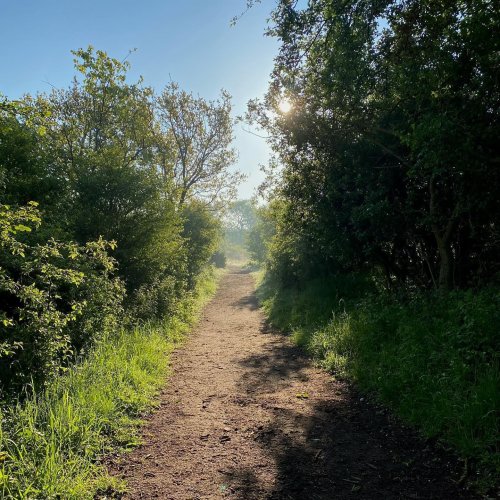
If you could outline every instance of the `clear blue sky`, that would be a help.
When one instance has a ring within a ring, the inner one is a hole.
[[[0,0],[1,23],[0,40],[0,92],[12,99],[24,94],[50,90],[48,82],[57,87],[67,87],[74,74],[71,50],[92,45],[121,60],[133,47],[138,50],[129,57],[132,78],[142,75],[146,83],[159,90],[171,79],[178,82],[183,88],[207,98],[217,98],[221,87],[232,93],[235,116],[244,112],[247,100],[264,94],[278,46],[276,40],[263,36],[267,18],[275,3],[273,0],[263,0],[243,16],[235,26],[230,26],[230,19],[245,10],[246,0],[89,0],[85,2],[73,0]],[[239,152],[238,169],[249,175],[249,180],[240,187],[240,198],[249,198],[262,178],[257,164],[267,162],[269,151],[265,141],[246,132],[238,125],[235,131],[235,145]]]

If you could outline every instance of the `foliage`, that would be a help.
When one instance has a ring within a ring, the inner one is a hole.
[[[185,247],[187,255],[187,277],[189,286],[193,287],[197,276],[216,251],[219,245],[221,230],[220,223],[208,209],[203,202],[193,200],[184,206],[182,212],[184,220],[183,229],[183,236],[185,239]]]
[[[224,240],[223,244],[224,252],[233,260],[239,261],[247,259],[246,244],[250,233],[256,222],[256,207],[254,202],[250,200],[237,200],[230,205],[224,215],[223,223],[224,233]]]
[[[231,243],[239,245],[244,245],[246,233],[248,233],[256,223],[256,210],[254,205],[251,200],[237,200],[231,204],[225,215],[224,222],[224,226],[227,240]]]
[[[273,149],[284,170],[272,196],[285,200],[276,245],[283,250],[284,275],[300,280],[344,271],[372,269],[384,274],[387,287],[451,288],[484,285],[498,277],[498,226],[500,207],[496,193],[500,184],[498,164],[498,84],[495,55],[499,41],[493,34],[499,13],[488,0],[470,1],[385,0],[374,2],[362,1],[314,0],[302,9],[297,2],[282,0],[273,13],[270,33],[282,42],[270,87],[264,102],[250,102],[248,117],[267,129]],[[293,107],[287,114],[277,106],[286,97]]]
[[[266,237],[261,229],[254,236],[269,288],[265,305],[272,321],[287,329],[329,369],[356,379],[363,387],[374,391],[405,418],[429,434],[450,441],[463,455],[480,461],[487,467],[498,468],[498,404],[499,368],[497,333],[499,260],[500,172],[498,168],[499,103],[498,57],[499,39],[494,35],[500,12],[489,0],[379,0],[311,0],[307,3],[279,0],[272,14],[268,34],[277,38],[281,45],[265,100],[249,102],[247,118],[266,130],[275,155],[264,186],[269,203],[263,218],[270,226]],[[289,111],[279,105],[285,98],[292,105]]]
[[[19,122],[13,113],[0,113],[0,191],[3,203],[11,205],[25,205],[30,202],[34,201],[48,208],[50,212],[55,211],[60,202],[65,189],[61,171],[51,161],[50,155],[42,148],[39,140],[40,136],[35,131]]]
[[[175,212],[175,206],[168,182],[157,172],[155,128],[152,104],[152,90],[141,85],[141,81],[133,84],[127,83],[126,76],[128,65],[109,57],[105,52],[90,49],[75,51],[75,65],[83,80],[75,79],[71,88],[65,91],[55,91],[46,98],[51,114],[47,124],[47,146],[56,151],[63,170],[70,181],[68,189],[73,193],[67,207],[69,232],[81,243],[101,237],[119,242],[114,257],[119,261],[119,271],[130,293],[143,286],[148,287],[163,280],[169,269],[182,267],[181,262],[175,262],[181,243],[181,223]]]
[[[255,223],[249,230],[246,240],[246,247],[248,251],[252,262],[261,266],[264,265],[269,257],[269,246],[275,235],[276,231],[276,215],[278,208],[279,202],[267,206],[257,207],[255,210]]]
[[[154,405],[158,391],[168,373],[168,357],[196,319],[201,307],[215,290],[216,280],[213,274],[207,272],[199,282],[197,289],[185,297],[178,305],[176,314],[158,323],[150,323],[131,329],[118,329],[101,338],[86,358],[74,366],[63,376],[57,378],[43,390],[33,393],[23,402],[5,409],[0,425],[0,497],[20,499],[39,498],[92,499],[97,491],[106,492],[110,488],[122,490],[124,485],[107,475],[106,469],[99,462],[103,454],[115,449],[128,449],[140,442],[137,429],[141,416]]]
[[[6,100],[0,111],[0,202],[20,206],[30,201],[38,201],[45,223],[35,236],[42,245],[52,237],[65,242],[76,241],[81,245],[101,239],[118,243],[110,252],[117,263],[117,272],[127,288],[126,306],[130,315],[142,320],[170,314],[195,275],[211,258],[218,234],[204,226],[192,225],[179,207],[178,147],[171,141],[174,133],[172,127],[162,121],[152,89],[143,85],[142,79],[130,84],[127,77],[129,64],[110,57],[105,52],[88,47],[73,52],[77,75],[69,89],[54,89],[49,95],[27,96],[13,104]],[[230,99],[225,93],[222,101],[212,103],[185,95],[175,85],[168,108],[179,122],[193,120],[198,124],[191,131],[193,144],[205,142],[206,152],[199,152],[204,158],[183,197],[186,204],[206,203],[215,197],[220,185],[214,178],[229,180],[226,172],[235,156],[229,146],[231,140]],[[198,246],[190,249],[186,236]],[[198,184],[203,184],[203,194],[197,194]],[[215,205],[206,204],[205,209],[215,211]],[[231,189],[235,188],[236,177],[231,177]]]
[[[217,250],[213,255],[211,259],[211,263],[215,265],[215,267],[221,269],[226,267],[227,262],[227,258],[225,254],[221,251]]]
[[[180,207],[177,162],[179,149],[171,140],[175,131],[162,121],[152,90],[141,81],[129,82],[128,64],[90,46],[73,52],[77,75],[68,89],[54,89],[49,95],[25,96],[15,103],[3,98],[0,110],[0,194],[2,230],[1,279],[2,352],[5,357],[0,370],[0,385],[21,388],[32,381],[41,382],[65,368],[100,336],[105,335],[122,321],[123,308],[130,322],[159,319],[174,313],[179,303],[213,255],[219,240],[216,205],[206,203],[221,186],[214,178],[229,179],[225,174],[235,156],[229,146],[231,140],[230,97],[224,93],[222,101],[213,103],[194,98],[173,87],[169,109],[179,122],[196,120],[197,125],[191,130],[193,145],[205,143],[204,157]],[[196,193],[200,182],[203,186],[203,195]]]
[[[178,203],[181,207],[188,199],[194,197],[205,200],[211,206],[225,206],[235,195],[235,187],[244,177],[238,172],[231,173],[230,167],[235,161],[236,153],[230,146],[232,139],[232,128],[230,96],[223,90],[218,101],[208,101],[179,89],[177,84],[171,82],[155,100],[161,129],[166,133],[165,143],[173,144],[176,153],[168,159],[168,169],[172,173],[177,192]]]
[[[0,379],[4,388],[13,383],[17,384],[43,380],[56,374],[85,347],[116,326],[123,296],[123,288],[120,282],[112,276],[115,266],[114,260],[108,256],[107,250],[115,245],[100,239],[80,247],[73,242],[63,243],[52,239],[43,244],[30,245],[23,236],[42,222],[35,201],[26,206],[15,210],[5,205],[0,205],[0,245],[2,252],[0,259],[0,295],[2,302],[0,330],[1,334],[0,355],[3,359]]]
[[[200,302],[214,282],[203,276],[219,243],[221,206],[228,201],[240,176],[227,174],[233,158],[229,95],[224,93],[220,101],[209,102],[170,88],[169,112],[175,113],[175,124],[165,122],[152,89],[139,81],[129,82],[129,64],[91,47],[73,52],[77,75],[68,89],[54,89],[50,94],[28,95],[14,102],[0,96],[0,385],[3,418],[0,422],[0,497],[5,498],[91,498],[99,487],[110,483],[97,463],[111,445],[136,442],[134,428],[141,412],[148,408],[166,370],[168,353],[194,320]],[[188,168],[194,174],[180,192],[179,145],[172,140],[175,126],[191,125]]]

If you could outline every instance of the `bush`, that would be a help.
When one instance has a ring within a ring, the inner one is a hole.
[[[184,220],[183,231],[183,236],[185,240],[185,251],[187,255],[187,279],[189,288],[193,288],[195,284],[196,278],[209,261],[216,250],[220,241],[221,229],[220,223],[210,211],[204,203],[193,200],[183,207],[183,216]]]
[[[211,259],[211,263],[212,263],[218,268],[224,268],[226,267],[227,259],[225,253],[224,253],[220,251],[216,251],[213,255]]]
[[[14,210],[4,205],[0,206],[0,245],[2,252],[0,259],[0,296],[2,300],[0,331],[3,339],[0,345],[0,357],[4,358],[0,371],[0,378],[3,389],[32,382],[42,382],[58,373],[84,348],[92,344],[99,335],[104,335],[116,327],[124,292],[121,282],[112,276],[116,265],[106,252],[115,245],[101,239],[81,246],[71,242],[64,243],[51,239],[43,244],[32,245],[29,241],[29,234],[41,224],[40,214],[34,202]]]

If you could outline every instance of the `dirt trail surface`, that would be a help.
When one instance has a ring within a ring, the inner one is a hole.
[[[212,499],[225,498],[248,499],[365,499],[430,498],[443,499],[472,498],[459,487],[460,470],[457,462],[397,423],[382,409],[365,400],[350,384],[337,381],[313,365],[286,337],[270,330],[266,325],[253,291],[254,285],[250,274],[232,268],[223,278],[218,293],[205,310],[199,324],[187,342],[172,357],[172,374],[161,396],[161,407],[148,419],[144,429],[144,444],[112,465],[112,473],[126,479],[130,488],[127,499]]]

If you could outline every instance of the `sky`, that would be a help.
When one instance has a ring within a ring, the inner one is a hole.
[[[277,40],[264,36],[267,19],[274,5],[274,0],[263,0],[243,15],[234,27],[230,25],[231,19],[245,11],[246,0],[86,0],[0,0],[0,88],[0,92],[13,100],[24,94],[50,91],[51,85],[60,88],[68,87],[74,74],[72,50],[91,45],[120,60],[126,56],[130,49],[138,49],[129,56],[131,82],[142,74],[145,83],[159,91],[171,80],[178,82],[183,89],[209,99],[216,99],[223,87],[233,96],[234,117],[245,112],[247,100],[264,95],[278,48]],[[267,163],[270,152],[265,140],[245,131],[248,127],[240,124],[235,127],[235,146],[240,155],[236,168],[249,176],[239,188],[239,198],[250,198],[263,177],[258,165]]]

